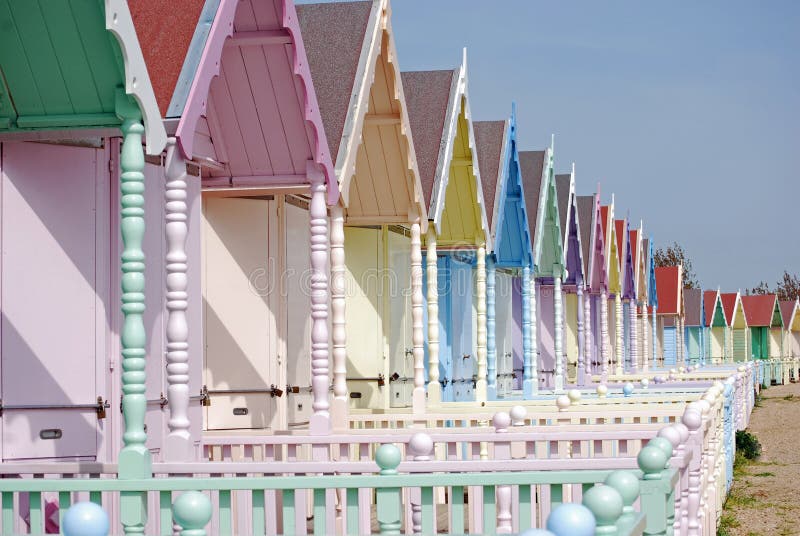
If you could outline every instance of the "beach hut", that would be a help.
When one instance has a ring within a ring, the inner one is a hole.
[[[656,367],[661,360],[658,350],[659,350],[658,321],[657,323],[658,298],[657,283],[655,272],[655,262],[654,247],[652,237],[643,240],[643,250],[647,257],[646,265],[647,277],[647,301],[643,310],[644,317],[650,316],[650,326],[645,341],[652,365]]]
[[[728,327],[719,290],[715,291],[704,291],[703,296],[705,319],[705,351],[706,359],[710,360],[711,364],[721,364],[727,359],[726,347],[727,333]]]
[[[615,220],[615,235],[617,242],[617,250],[620,256],[620,267],[622,307],[621,323],[623,335],[622,356],[617,362],[617,374],[630,370],[636,370],[636,350],[634,342],[636,337],[636,299],[635,268],[633,260],[632,246],[630,238],[630,231],[629,220],[626,218],[622,220]]]
[[[658,332],[664,367],[671,367],[682,363],[683,354],[682,349],[682,328],[684,312],[682,270],[682,266],[655,267],[655,275],[657,283],[658,301],[658,309],[657,313],[659,321]]]
[[[563,259],[563,235],[560,229],[560,222],[553,169],[553,145],[544,151],[519,151],[520,165],[527,208],[529,212],[529,223],[533,237],[533,259],[535,271],[536,289],[532,294],[532,309],[539,312],[532,319],[536,326],[532,333],[532,344],[535,359],[538,347],[537,373],[538,387],[560,391],[564,389],[563,313],[562,284],[564,274]],[[526,397],[533,394],[534,390],[525,390]]]
[[[647,342],[648,338],[649,324],[646,309],[648,298],[647,265],[648,257],[645,248],[646,241],[643,231],[643,224],[641,220],[638,229],[630,230],[630,238],[633,256],[634,278],[636,293],[634,321],[636,325],[636,336],[634,340],[637,354],[636,366],[641,368],[646,372],[649,368],[649,350]]]
[[[728,333],[729,335],[727,343],[728,349],[726,355],[736,362],[746,361],[750,359],[749,345],[750,341],[747,319],[743,307],[740,293],[738,291],[734,293],[722,293],[720,296],[729,328]]]
[[[577,196],[577,204],[580,220],[583,224],[582,245],[586,292],[584,300],[585,336],[584,350],[585,356],[585,375],[588,382],[592,375],[603,373],[603,364],[607,362],[607,350],[608,318],[607,309],[608,281],[607,270],[608,264],[605,260],[605,250],[602,226],[602,218],[599,193],[587,196]]]
[[[160,107],[137,35],[137,26],[126,2],[53,3],[5,2],[0,10],[0,240],[4,258],[0,270],[2,323],[0,345],[0,450],[3,461],[77,460],[114,462],[125,456],[130,472],[143,476],[150,464],[150,445],[161,448],[161,423],[153,425],[153,445],[145,430],[146,404],[152,390],[147,379],[153,356],[163,354],[161,314],[165,292],[162,273],[166,261],[161,244],[164,231],[162,174],[151,174],[145,160],[159,162],[167,140]],[[143,19],[156,14],[150,5],[140,8]],[[189,42],[176,35],[176,55]],[[124,415],[118,409],[121,395]]]
[[[619,243],[616,238],[616,226],[614,222],[614,195],[610,204],[601,207],[601,217],[603,224],[603,231],[609,287],[607,314],[608,318],[608,365],[611,373],[622,373],[622,366],[621,361],[623,353],[623,321],[622,290],[623,275],[620,268],[620,258]]]
[[[706,313],[705,306],[704,295],[702,289],[683,289],[685,313],[684,330],[685,350],[687,363],[692,365],[705,364],[706,357],[705,353],[706,345],[704,339],[705,335],[706,315],[711,313]]]
[[[480,121],[473,124],[487,216],[491,230],[492,252],[487,263],[487,332],[488,398],[509,397],[516,389],[522,389],[524,375],[531,377],[531,302],[530,298],[532,261],[530,229],[523,191],[516,137],[516,115],[514,106],[508,121]]]
[[[755,359],[769,359],[773,357],[781,357],[783,320],[777,296],[773,294],[766,295],[749,295],[740,297],[747,321],[747,325],[750,329],[750,358]]]
[[[422,291],[421,237],[427,230],[428,216],[420,178],[393,35],[389,0],[298,5],[297,11],[313,81],[341,195],[340,203],[331,208],[332,356],[335,425],[345,425],[341,417],[348,408],[368,411],[411,406],[418,412],[424,411],[425,395],[424,362],[424,299]]]
[[[563,244],[564,264],[566,276],[563,282],[564,316],[564,347],[566,354],[566,382],[583,386],[585,379],[584,333],[586,321],[584,314],[585,283],[581,227],[575,193],[575,173],[573,164],[572,173],[556,175],[556,188],[560,222],[560,227],[563,233]]]
[[[167,119],[173,126],[180,158],[199,168],[201,195],[189,190],[189,221],[187,251],[190,275],[189,303],[202,303],[202,312],[188,318],[192,338],[200,330],[200,340],[189,339],[189,349],[202,348],[202,393],[204,430],[279,430],[311,426],[318,432],[330,430],[329,403],[329,246],[328,205],[338,203],[339,190],[294,3],[269,0],[254,9],[250,2],[221,1],[214,9],[205,8],[167,110]],[[167,397],[171,405],[187,394],[177,392]],[[156,70],[165,70],[158,56],[152,60]],[[181,358],[167,355],[168,368]]]
[[[486,250],[491,248],[484,193],[480,176],[468,98],[468,84],[465,52],[461,66],[454,70],[403,72],[402,79],[429,220],[426,238],[427,291],[429,329],[427,338],[428,356],[428,400],[433,401],[487,401],[486,335]],[[393,388],[393,401],[400,392],[408,401],[410,393]],[[391,384],[402,386],[414,378],[408,378]],[[430,331],[430,321],[438,321],[437,329]]]
[[[791,360],[791,375],[793,380],[797,381],[798,362],[800,362],[800,300],[796,299],[794,300],[781,301],[780,305],[783,318],[784,328],[784,341],[783,345],[785,357]]]

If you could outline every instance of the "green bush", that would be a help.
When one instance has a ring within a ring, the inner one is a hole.
[[[749,460],[755,460],[760,457],[762,450],[761,445],[756,436],[749,432],[745,431],[737,431],[735,439],[736,447],[737,452],[741,452],[744,457]]]

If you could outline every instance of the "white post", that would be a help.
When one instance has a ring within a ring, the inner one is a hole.
[[[332,423],[334,428],[340,430],[348,428],[348,408],[346,376],[347,372],[346,355],[346,313],[345,282],[344,217],[342,205],[331,206],[331,229],[330,234],[331,248],[330,252],[331,276],[331,311],[333,375],[333,388]]]
[[[330,432],[329,374],[328,319],[329,293],[327,271],[329,244],[328,231],[328,218],[326,202],[326,188],[322,172],[314,164],[309,164],[307,172],[310,183],[311,198],[309,211],[310,219],[311,314],[312,320],[311,342],[312,402],[313,414],[310,420],[309,429],[312,434],[326,434]]]
[[[166,348],[167,398],[169,402],[169,432],[165,442],[164,460],[168,462],[184,462],[193,460],[193,450],[188,412],[190,402],[189,385],[190,375],[187,311],[188,303],[187,254],[185,249],[188,230],[187,183],[186,163],[176,143],[175,138],[168,138],[165,168],[166,179],[165,190],[165,233],[167,246],[166,259],[166,307],[168,316],[166,328]]]
[[[477,253],[477,344],[477,378],[475,392],[476,401],[484,403],[487,399],[487,346],[486,303],[486,252],[485,245],[481,244],[478,248]]]
[[[554,392],[558,393],[564,391],[564,376],[563,357],[564,353],[563,334],[563,328],[562,281],[560,276],[554,277],[554,307],[555,321],[554,325],[555,335],[554,347],[555,353],[555,369]]]
[[[636,373],[638,370],[638,337],[637,314],[637,305],[635,299],[631,299],[629,302],[629,307],[630,329],[629,336],[630,340],[629,345],[630,351],[629,349],[631,368],[631,372]]]
[[[435,230],[433,223],[429,222],[427,234],[427,251],[426,255],[427,271],[428,334],[428,355],[429,359],[428,368],[429,383],[427,389],[429,401],[435,404],[441,402],[441,386],[439,378],[439,328],[438,291],[437,246]]]
[[[624,319],[622,301],[619,290],[615,295],[615,333],[616,337],[615,352],[615,375],[623,375],[624,345],[624,339],[623,335],[624,325]]]
[[[653,367],[656,368],[658,367],[658,346],[657,313],[657,307],[654,306],[652,310],[652,349]]]
[[[585,385],[585,355],[588,351],[588,347],[585,343],[585,317],[588,321],[588,315],[585,315],[584,308],[584,295],[582,282],[578,281],[576,290],[577,298],[577,347],[578,351],[576,377],[578,387]]]
[[[601,381],[606,382],[608,378],[610,341],[609,336],[610,338],[608,322],[608,303],[607,290],[602,290],[600,299],[601,304],[601,358],[602,362],[601,373]]]
[[[648,343],[649,336],[648,333],[648,325],[649,325],[647,313],[647,304],[643,302],[642,306],[643,310],[642,323],[643,336],[642,334],[643,342],[642,346],[643,350],[643,372],[648,372],[650,356],[650,346]]]
[[[415,415],[420,415],[425,413],[426,400],[425,391],[424,364],[424,331],[422,278],[421,232],[420,219],[418,216],[411,227],[411,285],[412,325],[412,334],[414,369],[414,388],[412,396],[412,410]]]
[[[592,297],[590,293],[584,294],[584,321],[585,325],[584,330],[585,339],[584,346],[585,374],[585,382],[591,383],[592,379],[592,363],[593,335],[591,325],[592,312],[591,307]]]

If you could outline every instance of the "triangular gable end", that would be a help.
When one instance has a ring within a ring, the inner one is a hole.
[[[560,175],[556,176],[560,222],[564,233],[563,246],[563,259],[562,263],[566,271],[566,278],[564,283],[570,285],[582,284],[585,278],[583,257],[582,240],[575,190],[575,172],[573,163],[572,170],[569,175]]]
[[[592,196],[593,209],[592,236],[590,274],[590,278],[592,290],[596,292],[605,291],[609,290],[605,243],[604,239],[601,207],[600,202],[600,185],[598,184],[597,193]]]
[[[634,270],[633,261],[633,255],[631,248],[629,221],[627,217],[623,220],[616,220],[615,224],[615,231],[617,234],[617,239],[622,245],[620,252],[622,261],[619,266],[622,268],[622,278],[621,285],[624,299],[635,299],[636,295]]]
[[[534,237],[534,264],[536,276],[540,278],[547,278],[564,277],[562,236],[553,168],[553,147],[546,149],[545,156],[545,164],[541,184]]]
[[[648,291],[648,304],[651,308],[653,307],[658,308],[658,296],[657,281],[655,275],[654,243],[652,237],[650,237],[648,245]]]
[[[490,219],[492,243],[497,266],[504,267],[523,267],[531,264],[531,237],[529,229],[528,213],[523,188],[516,138],[516,118],[515,107],[512,103],[511,118],[507,121],[487,121],[473,123],[478,154],[480,158],[481,178],[484,188],[484,199],[487,203],[487,215]],[[491,188],[494,179],[495,188]],[[496,165],[494,158],[497,153]]]
[[[622,284],[620,271],[619,252],[617,246],[616,232],[614,222],[614,198],[612,194],[612,201],[610,205],[602,206],[601,208],[603,216],[605,251],[605,257],[607,266],[609,293],[616,294],[622,291]]]

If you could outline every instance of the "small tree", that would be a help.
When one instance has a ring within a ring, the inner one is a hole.
[[[747,294],[759,295],[770,294],[776,294],[779,300],[784,301],[789,301],[797,299],[800,295],[800,278],[795,274],[791,274],[785,270],[783,274],[773,289],[764,281],[760,282],[756,287],[747,290]]]
[[[772,294],[773,292],[769,287],[768,283],[761,281],[757,286],[750,289],[746,289],[745,294],[748,295],[763,295]]]
[[[681,246],[676,242],[665,248],[657,248],[654,254],[654,259],[656,267],[682,266],[683,276],[684,288],[700,288],[700,286],[693,268],[692,263]]]

